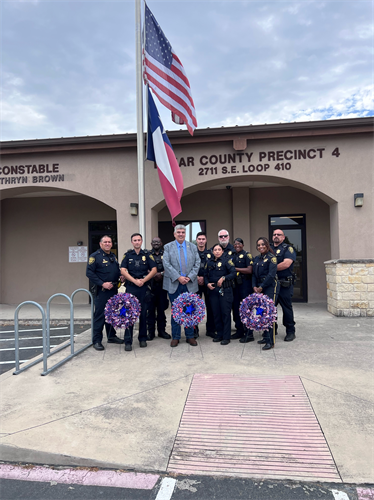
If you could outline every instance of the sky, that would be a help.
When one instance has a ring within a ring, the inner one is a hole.
[[[196,110],[198,128],[362,117],[373,116],[373,2],[364,0],[345,1],[335,0],[260,1],[244,0],[215,1],[149,0],[147,3],[182,63],[189,79]],[[1,141],[115,134],[136,132],[135,0],[76,1],[60,0],[1,0]],[[155,99],[165,130],[176,130],[184,127],[172,122],[168,111]]]

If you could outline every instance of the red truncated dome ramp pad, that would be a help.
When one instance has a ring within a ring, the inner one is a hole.
[[[168,472],[194,474],[226,475],[265,478],[342,482],[318,421],[315,415],[299,376],[261,376],[211,375],[196,374],[193,378],[168,467]]]

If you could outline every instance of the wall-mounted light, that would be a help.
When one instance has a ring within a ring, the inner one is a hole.
[[[137,216],[138,214],[138,204],[136,203],[130,203],[130,214],[133,216]]]
[[[77,246],[83,246],[83,241],[77,241]]]
[[[364,194],[362,193],[355,193],[354,196],[354,206],[357,207],[362,207],[364,202]]]

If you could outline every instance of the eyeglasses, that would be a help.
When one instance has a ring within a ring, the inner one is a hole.
[[[227,234],[225,235],[219,235],[219,238],[225,238],[230,236]]]

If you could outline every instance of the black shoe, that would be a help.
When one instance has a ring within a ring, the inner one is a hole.
[[[231,342],[230,341],[229,339],[225,339],[221,341],[220,344],[223,345],[227,345]]]
[[[221,342],[223,340],[222,337],[215,337],[213,340],[213,342]]]
[[[114,336],[109,338],[108,339],[108,343],[123,344],[124,342],[124,340],[119,338],[120,337]]]
[[[296,337],[297,336],[293,333],[287,333],[285,339],[284,337],[284,341],[288,341],[286,342],[293,341]]]
[[[105,350],[104,345],[103,347],[102,343],[98,342],[99,343],[95,343],[93,346],[94,349],[98,351],[100,351]]]
[[[155,334],[148,334],[147,337],[147,341],[151,341],[155,338]]]
[[[125,346],[124,350],[127,351],[132,351],[132,345],[130,344],[125,344]]]
[[[147,347],[147,342],[145,341],[139,341],[139,345],[142,349],[143,348]]]
[[[264,338],[258,341],[256,342],[259,344],[266,344],[267,342]]]
[[[266,343],[262,348],[262,350],[269,350],[273,348],[274,346],[268,343]]]
[[[216,333],[212,332],[208,332],[207,331],[206,336],[213,338],[213,339],[216,338]]]
[[[244,335],[244,333],[236,332],[235,334],[231,335],[230,339],[232,340],[241,339]]]
[[[239,341],[241,343],[246,343],[251,342],[255,340],[253,336],[254,335],[250,335],[242,337]]]
[[[165,332],[161,332],[163,333],[159,333],[158,336],[159,337],[165,339],[171,339],[171,335]]]

